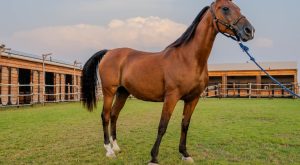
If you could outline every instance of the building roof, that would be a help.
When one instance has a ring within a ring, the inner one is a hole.
[[[13,50],[6,50],[5,53],[8,56],[15,58],[24,60],[37,62],[42,63],[43,63],[43,61],[42,56],[40,56],[32,54],[19,51]],[[46,61],[45,59],[45,63],[48,64],[60,66],[71,68],[74,68],[74,64],[59,60],[51,58],[49,60],[49,57]],[[76,69],[81,69],[81,67],[75,66]],[[3,55],[5,54],[0,54]]]
[[[248,63],[236,63],[218,64],[209,64],[208,69],[210,71],[240,71],[259,70],[259,69],[254,63],[250,62]],[[264,69],[269,70],[280,70],[293,69],[297,70],[297,62],[262,62],[264,63],[259,63]]]
[[[259,69],[254,63],[250,62],[248,63],[235,63],[215,64],[209,64],[208,66],[208,70],[211,71],[246,71],[259,70]],[[290,69],[297,70],[297,62],[287,61],[285,62],[267,62],[259,63],[264,69],[269,70],[285,70]],[[5,53],[15,58],[20,58],[24,60],[26,60],[38,62],[42,63],[43,61],[42,57],[37,55],[22,52],[14,50],[6,50]],[[53,59],[49,60],[45,60],[45,63],[53,65],[58,65],[71,68],[74,68],[74,64],[51,58]],[[76,66],[75,68],[77,69],[81,69],[81,67]]]

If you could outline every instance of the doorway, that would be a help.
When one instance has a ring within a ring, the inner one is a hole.
[[[65,85],[66,83],[65,90],[65,100],[70,100],[74,99],[74,96],[72,95],[73,91],[73,85],[72,87],[73,83],[73,80],[72,75],[67,74],[65,80]]]
[[[54,73],[52,72],[46,72],[45,75],[45,85],[46,83],[45,90],[45,95],[46,93],[45,97],[46,101],[50,102],[55,101],[54,90]]]
[[[19,104],[30,104],[31,102],[31,95],[30,97],[31,91],[31,85],[30,87],[31,79],[31,70],[27,69],[19,69],[18,77],[18,81],[20,85],[19,88],[19,95],[22,95],[20,96],[19,97]]]

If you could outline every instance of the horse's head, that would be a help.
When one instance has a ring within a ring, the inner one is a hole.
[[[214,21],[214,25],[215,27],[218,31],[226,36],[238,41],[242,41],[245,42],[253,39],[255,30],[254,28],[246,18],[246,17],[241,14],[240,9],[239,7],[232,2],[232,0],[216,0],[215,2],[211,4],[211,10],[210,8]]]

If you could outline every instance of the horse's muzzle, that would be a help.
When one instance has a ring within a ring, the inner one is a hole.
[[[237,34],[241,41],[242,40],[244,42],[246,42],[253,39],[254,38],[255,28],[250,24],[244,26],[240,29],[239,29]]]

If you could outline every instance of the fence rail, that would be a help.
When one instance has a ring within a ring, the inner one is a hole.
[[[207,87],[205,91],[202,95],[202,97],[220,97],[218,98],[225,97],[238,97],[261,98],[272,97],[277,98],[275,97],[282,98],[286,98],[293,97],[291,94],[285,91],[279,86],[276,84],[257,84],[253,83],[243,84],[237,84],[234,83],[230,84],[222,84],[214,85]],[[299,88],[300,90],[300,84],[284,84],[285,86],[296,93],[300,93]]]
[[[81,96],[80,91],[80,86],[76,85],[64,84],[49,85],[39,84],[8,84],[0,83],[0,107],[19,106],[26,106],[40,103],[45,104],[43,103],[65,102],[69,102],[80,101]]]
[[[39,84],[6,84],[0,83],[0,107],[19,106],[25,106],[42,103],[73,102],[80,101],[81,99],[80,86],[76,85],[64,84],[49,85]],[[275,84],[256,84],[252,83],[244,84],[237,84],[233,83],[231,84],[222,84],[214,85],[207,87],[205,91],[202,95],[202,97],[211,98],[215,97],[219,98],[226,97],[230,97],[234,98],[236,97],[259,98],[271,98],[275,97],[282,98],[292,98],[293,96]],[[288,88],[300,94],[300,84],[283,84]],[[97,91],[97,97],[100,98],[102,97],[101,89],[102,88],[98,87]],[[22,88],[26,88],[25,90],[20,89]]]

